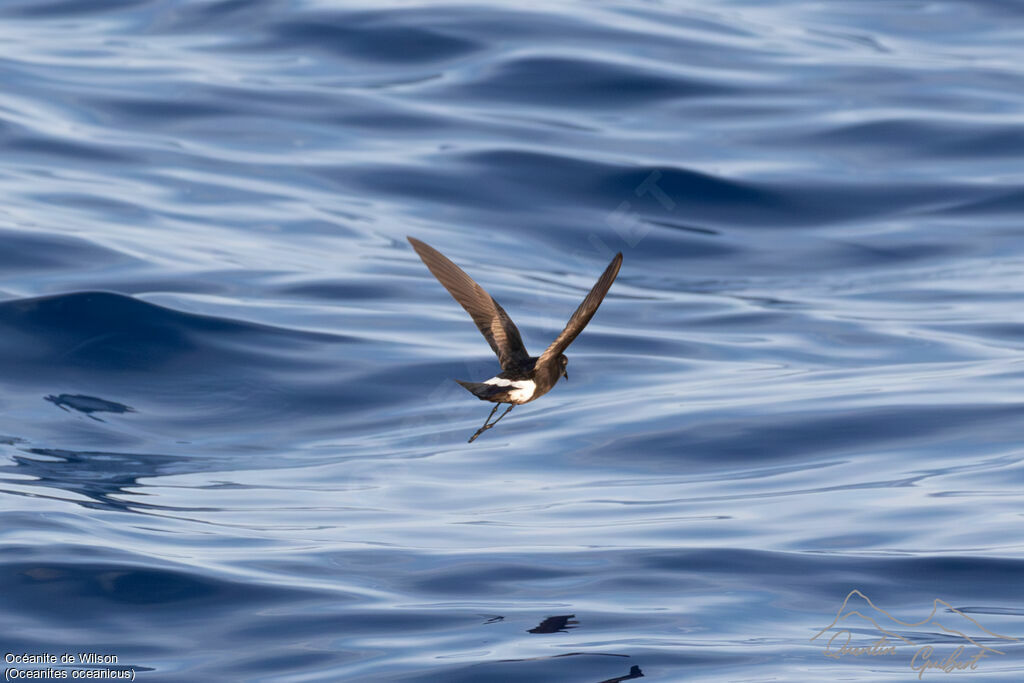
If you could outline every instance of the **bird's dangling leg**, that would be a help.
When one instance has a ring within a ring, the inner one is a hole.
[[[495,403],[483,426],[479,429],[476,432],[468,441],[468,443],[472,443],[482,432],[489,428],[489,422],[491,418],[494,414],[500,404]]]
[[[499,403],[495,403],[494,407],[483,425],[468,441],[468,443],[472,443],[477,438],[485,431],[495,425],[503,417],[508,414],[508,413],[515,404],[510,404],[508,409],[496,420],[492,424],[490,421],[500,404]]]
[[[505,415],[507,415],[516,404],[510,404],[504,413],[496,420],[490,425],[492,427],[498,423]]]

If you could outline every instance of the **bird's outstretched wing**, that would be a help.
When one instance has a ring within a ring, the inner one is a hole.
[[[513,369],[521,365],[529,356],[523,344],[518,329],[500,305],[479,285],[460,268],[434,248],[412,237],[406,237],[413,248],[434,276],[469,314],[497,356],[503,370]]]
[[[537,363],[538,367],[554,361],[566,349],[585,327],[589,322],[602,302],[619,271],[622,261],[622,255],[620,251],[614,258],[583,301],[574,313],[563,330],[538,359]]]

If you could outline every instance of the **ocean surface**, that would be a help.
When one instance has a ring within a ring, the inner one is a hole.
[[[325,0],[4,0],[0,5],[0,650],[8,677],[40,670],[164,681],[769,681],[1023,681],[1024,670],[1024,5],[999,0],[861,1],[332,2]],[[595,318],[569,350],[569,379],[467,445],[490,408],[451,380],[484,380],[499,369],[483,337],[408,246],[406,234],[425,240],[469,271],[513,316],[531,353],[547,347],[616,251],[625,255],[621,273]]]

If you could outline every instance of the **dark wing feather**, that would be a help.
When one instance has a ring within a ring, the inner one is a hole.
[[[597,310],[615,279],[619,271],[622,261],[622,254],[618,253],[595,284],[589,293],[574,313],[563,330],[539,358],[537,362],[538,367],[554,361],[572,342],[587,325]]]
[[[498,303],[479,285],[454,263],[432,247],[412,237],[406,237],[416,252],[434,276],[469,314],[497,356],[503,370],[516,368],[529,357],[516,326]]]

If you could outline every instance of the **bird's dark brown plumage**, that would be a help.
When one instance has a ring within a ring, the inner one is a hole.
[[[576,310],[561,333],[541,355],[538,360],[538,365],[550,363],[557,359],[580,333],[589,322],[597,310],[615,279],[621,266],[622,260],[622,254],[618,252],[586,297]]]
[[[568,377],[564,352],[590,321],[616,278],[622,263],[622,253],[617,254],[571,317],[563,330],[539,357],[531,357],[525,349],[518,330],[503,308],[478,284],[460,268],[435,249],[415,238],[408,237],[409,242],[431,272],[469,314],[499,359],[503,372],[483,382],[456,381],[479,398],[496,404],[484,424],[470,439],[470,443],[505,416],[514,405],[532,401],[548,392],[562,376]],[[489,422],[499,404],[511,404],[495,422]]]
[[[497,356],[503,371],[520,365],[529,357],[516,326],[499,304],[478,284],[460,268],[441,253],[421,241],[411,237],[406,238],[434,276],[469,314]]]

